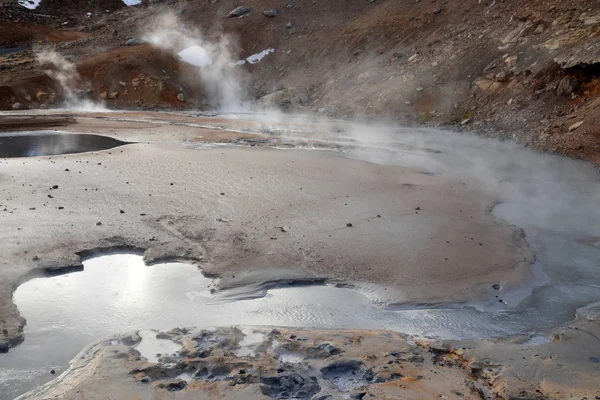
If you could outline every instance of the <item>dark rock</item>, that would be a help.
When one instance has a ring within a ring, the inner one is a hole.
[[[353,224],[351,223],[347,223],[346,226],[349,227],[353,227]]]
[[[121,209],[120,212],[120,214],[124,214],[125,212],[125,211]]]
[[[440,14],[442,11],[442,9],[440,8],[436,8],[433,12],[433,14]]]
[[[141,45],[147,43],[143,40],[135,38],[131,38],[125,42],[125,45],[130,46]]]
[[[97,221],[96,226],[101,226],[102,224],[102,222],[98,222]]]
[[[9,351],[10,347],[10,343],[6,340],[0,340],[0,353],[5,353]]]
[[[495,290],[499,290],[501,289],[501,285],[497,284],[493,284],[492,287]]]
[[[270,10],[264,10],[263,13],[266,17],[270,17],[271,18],[277,16],[278,13],[277,10],[273,9],[268,9]]]
[[[227,15],[226,18],[230,18],[239,17],[246,14],[251,11],[251,8],[246,6],[240,6],[236,8]]]
[[[54,185],[53,184],[52,189],[57,189],[60,187],[58,185]]]
[[[589,361],[593,363],[600,363],[600,357],[596,357],[592,356],[588,358]]]
[[[416,211],[420,211],[422,209],[420,207],[416,207],[415,209]]]
[[[56,372],[53,368],[50,372],[52,375],[56,374]]]
[[[575,91],[579,89],[580,84],[577,78],[573,76],[567,75],[560,82],[557,88],[557,92],[556,92],[558,96],[571,96]]]

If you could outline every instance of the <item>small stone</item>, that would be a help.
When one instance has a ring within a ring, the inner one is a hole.
[[[425,89],[422,87],[417,87],[416,90],[417,92],[421,92]]]
[[[58,210],[62,210],[65,208],[63,206],[59,206],[58,209]]]
[[[115,92],[111,92],[108,96],[109,99],[113,99],[118,98],[116,97],[120,94],[119,93],[118,91],[113,91]]]
[[[401,58],[403,55],[402,54],[398,52],[394,52],[393,55],[394,58]]]
[[[102,99],[106,99],[108,95],[109,94],[105,91],[101,93],[100,92],[99,98]]]
[[[98,222],[97,221],[96,226],[101,226],[102,224],[102,222]]]
[[[56,374],[56,372],[53,368],[50,372],[52,375]]]
[[[222,196],[226,194],[223,192],[221,192],[220,195],[222,195]]]
[[[382,218],[380,214],[379,214],[375,217],[379,218]]]
[[[493,284],[492,287],[495,290],[499,290],[501,289],[501,285],[497,284]]]
[[[39,259],[40,258],[36,255],[31,259],[34,261],[38,261]]]
[[[349,227],[353,227],[353,224],[351,223],[347,223],[346,226]]]
[[[239,17],[248,13],[251,11],[251,8],[246,6],[239,6],[230,12],[226,17],[226,18],[230,18]]]
[[[121,213],[119,214],[124,214],[125,212],[125,211],[121,209],[119,212]]]
[[[442,11],[442,9],[440,8],[436,8],[433,12],[433,14],[440,14]]]
[[[52,189],[57,189],[60,187],[58,185],[54,185],[53,184]]]
[[[184,93],[178,93],[177,96],[177,100],[181,102],[185,102],[186,101],[186,97],[185,97]]]
[[[277,16],[278,13],[277,10],[273,9],[268,9],[270,10],[264,10],[263,13],[266,17],[272,18],[276,16]]]
[[[293,26],[291,22],[289,22],[286,24],[286,28],[289,29],[293,28]]]
[[[422,209],[420,207],[416,207],[415,209],[416,211],[420,211]]]
[[[12,104],[12,109],[15,110],[19,110],[21,108],[21,104],[18,102],[16,102]]]

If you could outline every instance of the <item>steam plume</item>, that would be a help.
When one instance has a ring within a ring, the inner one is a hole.
[[[245,109],[245,86],[241,70],[235,67],[236,58],[232,55],[232,40],[230,36],[221,34],[211,39],[206,38],[199,32],[186,29],[173,13],[166,13],[157,18],[151,29],[143,34],[143,39],[154,46],[166,51],[171,52],[174,56],[179,57],[198,68],[199,77],[207,94],[206,99],[211,106],[226,111],[240,111]]]
[[[50,65],[53,67],[45,71],[47,75],[56,81],[60,86],[64,95],[64,107],[70,109],[81,111],[107,111],[102,103],[98,104],[85,97],[84,92],[75,92],[80,79],[75,64],[71,62],[54,50],[46,48],[36,51],[36,61],[41,65]]]

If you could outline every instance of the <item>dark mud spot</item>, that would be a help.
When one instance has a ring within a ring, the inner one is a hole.
[[[321,389],[317,381],[316,377],[309,377],[293,372],[284,372],[276,376],[261,378],[261,390],[263,394],[276,399],[307,399],[318,393]]]
[[[84,134],[59,134],[51,132],[32,132],[18,133],[11,132],[0,134],[0,158],[25,157],[31,157],[51,155],[80,153],[92,151],[97,151],[109,149],[127,144],[128,143],[112,138],[98,135]]]
[[[368,383],[364,371],[362,371],[362,366],[361,362],[354,360],[347,361],[342,361],[334,363],[321,369],[321,373],[323,374],[323,378],[331,382],[334,387],[339,390],[345,392],[364,386]]]

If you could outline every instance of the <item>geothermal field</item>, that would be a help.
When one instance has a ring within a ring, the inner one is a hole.
[[[565,6],[526,1],[518,15],[512,5],[466,0],[460,4],[380,1],[355,4],[249,1],[67,1],[4,1],[0,22],[0,399],[465,399],[600,399],[600,153],[596,118],[598,74],[595,41],[600,23],[600,6],[592,4]],[[455,42],[470,30],[483,29],[477,42],[461,47]],[[508,37],[504,27],[513,13],[519,24]],[[491,43],[500,50],[479,51]],[[587,46],[588,56],[582,56],[578,46]],[[493,74],[482,79],[473,70]],[[554,48],[544,45],[563,37]]]

